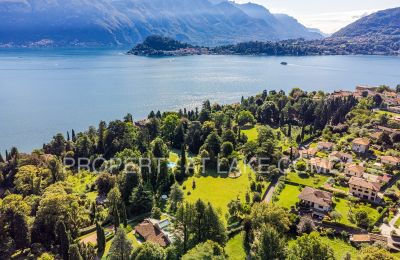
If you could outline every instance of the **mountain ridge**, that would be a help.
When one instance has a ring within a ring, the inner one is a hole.
[[[94,46],[99,45],[103,46],[130,45],[143,41],[147,36],[156,34],[163,35],[188,43],[212,46],[247,41],[275,41],[292,38],[314,39],[323,37],[316,33],[304,30],[304,26],[297,22],[286,24],[282,23],[265,8],[254,3],[253,8],[263,12],[267,16],[265,20],[250,15],[244,11],[247,4],[241,5],[226,1],[189,0],[72,0],[67,2],[59,0],[0,0],[0,45],[5,46]]]

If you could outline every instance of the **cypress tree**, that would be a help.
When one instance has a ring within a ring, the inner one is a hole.
[[[60,245],[60,252],[64,260],[69,260],[69,253],[70,241],[69,236],[66,229],[64,222],[60,221],[58,221],[56,225],[56,232],[58,241]]]
[[[121,219],[124,227],[126,228],[127,226],[127,214],[125,204],[123,201],[121,204]]]
[[[67,140],[69,143],[70,139],[69,130],[68,132],[67,130]]]
[[[1,153],[0,154],[0,163],[4,163],[5,162],[3,157]]]
[[[94,201],[91,205],[89,216],[90,216],[91,224],[93,224],[95,220],[96,216],[96,205]]]
[[[76,137],[74,129],[72,129],[71,133],[72,137],[71,135],[72,139],[73,140],[71,141],[76,142]]]
[[[119,228],[120,223],[120,220],[118,212],[116,205],[114,205],[113,208],[113,215],[114,229],[116,233],[118,226]]]
[[[9,161],[10,160],[10,156],[8,152],[8,150],[5,151],[6,161]]]
[[[103,255],[105,250],[106,242],[105,234],[104,229],[100,226],[98,222],[96,222],[96,226],[97,242],[97,253],[100,259]]]
[[[181,162],[180,160],[181,166],[180,164],[181,171],[181,175],[183,179],[185,175],[186,177],[186,155],[185,144],[182,144],[181,147]]]

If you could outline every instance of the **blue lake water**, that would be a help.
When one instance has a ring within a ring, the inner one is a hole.
[[[124,55],[122,50],[0,50],[0,152],[15,145],[22,151],[29,151],[34,148],[40,147],[56,133],[61,132],[65,134],[69,129],[83,130],[92,125],[97,125],[100,120],[112,120],[121,118],[128,112],[132,113],[135,119],[145,118],[150,110],[176,110],[183,107],[192,108],[199,106],[204,99],[225,103],[238,102],[241,96],[249,96],[260,92],[265,89],[282,89],[288,91],[294,87],[299,87],[309,91],[316,90],[332,91],[339,89],[354,89],[357,84],[379,85],[384,84],[394,86],[400,83],[400,57],[362,56],[290,57],[218,56],[196,56],[173,58],[149,58]],[[289,62],[287,67],[279,64],[283,61]]]

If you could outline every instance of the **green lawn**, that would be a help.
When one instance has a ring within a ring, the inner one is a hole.
[[[199,199],[209,202],[216,208],[221,210],[222,216],[223,218],[227,212],[227,204],[232,200],[238,197],[244,202],[246,192],[250,190],[250,182],[249,175],[254,180],[254,173],[249,166],[245,166],[241,161],[239,164],[242,174],[239,178],[234,179],[226,177],[221,177],[216,174],[211,174],[207,176],[202,176],[198,177],[194,176],[187,179],[182,185],[182,187],[187,187],[184,190],[186,201],[193,203]],[[196,187],[193,191],[192,187],[193,179],[196,183]],[[189,191],[191,194],[187,195]]]
[[[258,130],[257,132],[258,126],[255,126],[255,127],[248,129],[247,129],[240,131],[248,137],[248,141],[256,141],[258,136]]]
[[[323,236],[320,236],[320,241],[326,244],[327,244],[334,250],[335,258],[341,260],[339,259],[344,259],[347,253],[351,253],[352,258],[356,258],[357,256],[358,250],[350,244],[343,240],[339,238],[331,238]]]
[[[244,238],[244,234],[243,231],[232,238],[228,241],[225,247],[225,252],[230,260],[241,260],[246,259],[246,254],[243,243]]]
[[[328,180],[329,176],[322,175],[316,174],[313,176],[308,177],[304,178],[305,177],[301,177],[295,172],[289,172],[286,177],[288,181],[289,181],[303,185],[317,188],[321,186]]]
[[[298,196],[301,192],[301,188],[299,186],[289,185],[287,184],[278,197],[278,201],[277,201],[274,203],[285,208],[289,209],[292,207],[290,206],[295,206],[296,202],[298,202]]]
[[[339,222],[346,225],[351,226],[356,226],[356,224],[351,222],[348,216],[349,216],[350,206],[349,208],[348,200],[344,199],[339,199],[335,198],[334,200],[334,204],[335,204],[334,210],[340,213],[342,216],[341,220]],[[379,216],[379,212],[375,209],[367,205],[356,204],[353,208],[352,210],[353,212],[362,209],[366,211],[371,221],[375,222]]]

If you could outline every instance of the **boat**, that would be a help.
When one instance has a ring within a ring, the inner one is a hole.
[[[286,62],[282,62],[279,64],[284,65],[285,65],[285,66],[289,64]]]

